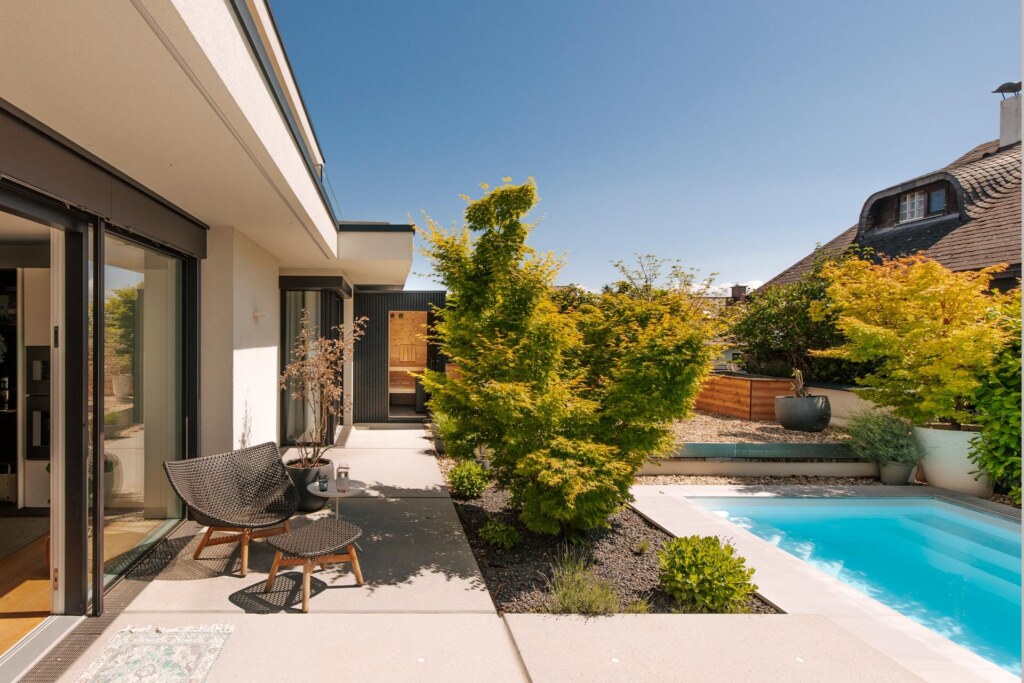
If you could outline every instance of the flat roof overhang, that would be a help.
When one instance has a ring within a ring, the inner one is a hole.
[[[349,281],[356,286],[376,285],[402,289],[407,279],[412,266],[415,229],[410,225],[399,225],[383,223],[340,222],[338,228],[338,258]]]
[[[135,0],[131,2],[71,3],[43,0],[29,3],[3,3],[0,7],[0,97],[188,214],[211,227],[232,226],[278,258],[283,268],[337,268],[338,235],[335,220],[306,163],[308,157],[295,137],[231,3],[185,3],[172,0]]]

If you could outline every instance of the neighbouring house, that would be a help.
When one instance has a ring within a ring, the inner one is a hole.
[[[763,287],[792,283],[809,270],[819,254],[836,255],[853,245],[872,248],[880,256],[895,257],[921,252],[955,271],[975,270],[1002,263],[1009,267],[995,278],[994,284],[1001,289],[1016,287],[1021,276],[1021,96],[1018,94],[1000,101],[1000,138],[979,145],[945,167],[872,194],[864,204],[857,223],[771,279]]]
[[[423,419],[423,395],[409,373],[440,361],[421,335],[433,305],[444,305],[444,293],[403,293],[413,256],[412,226],[344,221],[325,188],[325,159],[266,0],[4,3],[0,11],[0,368],[0,571],[7,587],[42,585],[14,616],[0,612],[0,680],[57,639],[79,615],[102,613],[104,592],[146,550],[181,522],[182,511],[161,464],[268,441],[285,444],[306,430],[308,415],[277,386],[303,311],[323,331],[367,314],[370,326],[343,378],[355,404],[343,422]]]

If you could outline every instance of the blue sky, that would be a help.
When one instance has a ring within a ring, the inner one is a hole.
[[[989,93],[1002,82],[1020,79],[1020,4],[1012,0],[899,2],[816,2],[560,1],[471,2],[272,0],[272,6],[318,136],[344,218],[403,222],[425,210],[445,225],[462,219],[461,193],[479,196],[478,183],[535,176],[542,200],[534,215],[544,218],[530,240],[535,247],[565,254],[569,261],[559,280],[596,288],[615,277],[610,261],[650,252],[720,276],[719,283],[766,280],[855,222],[865,199],[875,191],[945,165],[979,143],[998,137],[998,96]],[[412,276],[408,288],[436,288],[428,277]],[[430,266],[417,256],[413,272],[427,273]]]

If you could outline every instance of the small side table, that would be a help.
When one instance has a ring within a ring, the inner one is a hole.
[[[362,493],[366,490],[367,486],[365,482],[358,480],[350,480],[349,490],[344,492],[336,490],[334,480],[328,480],[328,487],[326,491],[320,491],[318,482],[310,483],[307,488],[309,492],[317,496],[334,500],[335,515],[336,519],[340,519],[339,506],[340,508],[340,499],[354,496]]]

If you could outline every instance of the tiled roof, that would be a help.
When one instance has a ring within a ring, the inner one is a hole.
[[[926,220],[896,229],[873,231],[859,234],[858,225],[848,229],[829,242],[770,280],[766,285],[792,283],[811,268],[816,254],[823,250],[830,255],[840,253],[855,242],[874,249],[877,253],[888,256],[899,256],[921,251],[953,270],[973,270],[1004,262],[1019,269],[1021,261],[1021,147],[1019,143],[1002,150],[998,149],[998,141],[991,141],[978,146],[936,173],[949,173],[962,190],[964,200],[963,217],[947,217]]]

